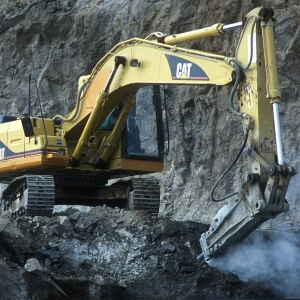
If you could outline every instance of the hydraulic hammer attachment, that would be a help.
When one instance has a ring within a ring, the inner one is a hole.
[[[198,258],[199,261],[207,261],[211,258],[221,254],[231,245],[238,242],[241,242],[264,222],[275,217],[282,212],[287,212],[289,208],[288,202],[284,199],[290,179],[296,173],[293,168],[286,166],[282,166],[276,165],[268,171],[273,173],[269,178],[266,185],[261,183],[257,174],[251,174],[246,183],[244,183],[239,193],[233,198],[223,207],[219,211],[216,215],[208,231],[201,235],[200,242],[203,252]],[[265,186],[264,192],[261,186]]]
[[[274,31],[276,21],[273,17],[274,13],[273,9],[258,7],[247,14],[236,52],[235,64],[240,68],[235,68],[238,75],[241,67],[244,76],[240,79],[237,94],[239,109],[235,114],[246,115],[243,119],[244,130],[246,134],[248,154],[251,162],[251,172],[248,177],[247,182],[243,184],[239,193],[233,193],[217,200],[212,197],[212,201],[219,202],[231,197],[230,201],[217,213],[208,231],[202,234],[200,241],[203,252],[197,260],[207,260],[221,254],[231,245],[242,241],[263,223],[268,220],[274,218],[279,214],[290,209],[285,197],[291,177],[296,174],[295,170],[284,163],[283,148],[280,129],[279,106],[281,97],[279,89],[275,54]],[[217,182],[228,172],[229,168],[221,176]],[[212,190],[211,197],[215,187],[216,183]],[[234,108],[231,101],[231,108]]]

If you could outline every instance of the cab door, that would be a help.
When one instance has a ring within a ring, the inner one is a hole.
[[[127,118],[123,133],[122,157],[127,158],[136,159],[157,160],[162,161],[164,152],[164,137],[161,100],[161,89],[159,85],[154,85],[141,88],[136,92],[136,104],[131,110]]]

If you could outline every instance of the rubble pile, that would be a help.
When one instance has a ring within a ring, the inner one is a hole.
[[[0,256],[1,274],[0,294],[3,299],[194,299],[237,298],[271,298],[275,295],[266,284],[250,282],[241,282],[237,276],[231,273],[223,274],[206,264],[200,265],[195,258],[201,251],[199,240],[201,233],[207,230],[207,226],[196,222],[180,222],[148,216],[141,212],[136,212],[104,206],[100,207],[79,209],[74,207],[54,213],[53,217],[30,217],[22,216],[15,220],[6,213],[0,216]]]

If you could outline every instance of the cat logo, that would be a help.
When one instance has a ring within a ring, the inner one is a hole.
[[[207,75],[204,71],[202,71],[204,70],[194,63],[185,59],[180,58],[176,56],[166,54],[166,57],[168,61],[173,81],[174,80],[209,80],[208,76]]]
[[[0,148],[0,160],[4,160],[5,158],[5,148]]]
[[[176,74],[176,78],[179,79],[189,79],[190,77],[190,72],[192,65],[192,63],[177,63]]]

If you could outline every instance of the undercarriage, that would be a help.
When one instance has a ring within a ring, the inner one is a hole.
[[[159,210],[160,198],[160,188],[158,180],[154,178],[133,178],[126,180],[118,181],[110,185],[107,184],[108,180],[102,176],[76,176],[69,174],[55,174],[51,175],[26,175],[18,177],[11,182],[3,192],[2,197],[2,202],[4,206],[4,210],[9,210],[14,218],[22,215],[31,216],[51,216],[53,211],[54,205],[79,205],[92,206],[103,205],[135,210],[142,210],[153,215],[157,215]]]

